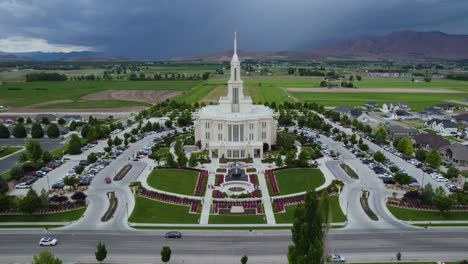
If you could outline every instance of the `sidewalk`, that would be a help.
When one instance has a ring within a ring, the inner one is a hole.
[[[267,224],[270,225],[274,225],[277,223],[276,222],[273,211],[271,200],[268,189],[264,174],[264,173],[259,172],[258,174],[259,186],[262,193],[262,197],[265,214],[267,220]]]
[[[203,205],[202,212],[200,218],[200,225],[204,225],[209,223],[209,218],[211,210],[212,198],[213,200],[212,195],[213,189],[207,187],[210,186],[214,186],[215,182],[215,174],[211,172],[208,176],[207,186],[205,186],[206,190],[205,195],[203,201]]]

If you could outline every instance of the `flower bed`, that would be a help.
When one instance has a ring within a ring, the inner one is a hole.
[[[213,201],[213,208],[214,212],[213,213],[217,214],[219,213],[219,209],[229,209],[233,206],[242,206],[246,209],[256,209],[256,214],[261,214],[262,210],[261,201],[257,200],[258,201]]]
[[[194,199],[177,197],[178,196],[169,195],[147,190],[146,189],[142,187],[140,193],[143,196],[147,198],[163,202],[182,205],[190,206],[190,213],[196,213],[198,210],[199,201]]]
[[[224,183],[224,175],[221,174],[217,174],[215,178],[215,186],[219,186]]]
[[[194,195],[198,196],[202,196],[205,194],[205,190],[204,186],[206,186],[208,178],[208,171],[204,170],[200,170],[196,186],[194,191]]]
[[[266,177],[268,181],[269,185],[270,186],[271,186],[272,195],[279,195],[280,193],[276,179],[274,175],[273,170],[265,170]]]
[[[108,194],[108,199],[109,197],[110,204],[107,210],[103,216],[102,215],[101,221],[104,222],[108,221],[114,214],[117,208],[118,202],[116,195],[115,197],[115,192],[110,192],[106,194]]]
[[[86,204],[81,202],[76,202],[72,203],[70,202],[66,202],[68,203],[64,203],[57,205],[52,205],[47,208],[37,210],[32,214],[45,214],[60,213],[74,210],[87,207],[86,206]],[[10,208],[0,213],[0,215],[9,215],[24,214],[21,212],[17,210],[19,209],[16,208]]]
[[[284,212],[285,210],[285,206],[288,205],[300,203],[304,202],[305,197],[303,196],[305,195],[298,195],[298,196],[282,198],[274,200],[274,206],[275,204],[274,210],[275,208],[277,212]]]
[[[420,205],[402,202],[402,201],[395,199],[390,198],[387,200],[387,204],[394,206],[411,209],[425,210],[434,211],[439,211],[432,205]],[[468,205],[453,205],[451,210],[449,211],[468,211]]]
[[[128,164],[126,165],[114,176],[113,180],[115,181],[119,181],[123,179],[131,169],[132,167],[132,165]]]
[[[256,188],[258,188],[258,180],[258,176],[256,174],[253,174],[249,175],[249,180],[253,185],[257,186]],[[261,193],[261,191],[257,189],[256,189],[250,194],[252,194],[252,198],[257,198],[262,196]]]

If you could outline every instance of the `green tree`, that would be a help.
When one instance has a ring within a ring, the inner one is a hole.
[[[308,162],[311,158],[310,154],[306,151],[302,150],[299,154],[297,162],[297,165],[301,167],[306,167],[308,164]]]
[[[425,150],[421,149],[417,149],[415,152],[415,157],[418,161],[423,162],[425,162],[427,153]]]
[[[171,251],[170,247],[166,246],[165,246],[161,249],[160,253],[161,257],[161,261],[165,263],[169,262],[170,260],[172,251]]]
[[[375,161],[380,162],[384,162],[386,160],[386,156],[380,151],[378,151],[374,153],[373,157]]]
[[[124,138],[124,146],[127,147],[129,143],[128,138]]]
[[[376,142],[379,144],[386,143],[387,139],[387,131],[382,127],[376,131],[375,136]]]
[[[16,180],[20,180],[24,175],[24,170],[22,166],[14,166],[10,171],[10,175],[12,179]]]
[[[93,152],[91,152],[87,157],[87,161],[91,163],[95,163],[97,160],[98,159],[95,153]]]
[[[308,191],[305,196],[305,203],[299,205],[294,213],[294,219],[292,229],[292,245],[289,246],[288,251],[288,259],[290,264],[302,264],[311,263],[322,264],[324,260],[323,258],[324,240],[325,233],[324,235],[323,227],[324,221],[329,221],[326,218],[329,212],[324,212],[320,206],[315,191]]]
[[[395,182],[401,185],[406,185],[410,183],[411,183],[411,178],[408,174],[404,173],[396,173],[394,177]]]
[[[38,254],[33,256],[32,264],[62,264],[62,260],[57,257],[56,257],[51,253],[47,251],[42,251]]]
[[[113,144],[113,141],[111,137],[109,137],[107,141],[107,144],[109,148],[111,148]]]
[[[173,122],[170,120],[166,120],[164,124],[166,126],[164,127],[172,128]]]
[[[189,166],[192,167],[196,167],[198,164],[198,162],[196,158],[196,154],[195,156],[193,153],[191,153],[189,161]]]
[[[27,132],[25,126],[21,123],[17,123],[14,128],[12,133],[15,138],[26,138],[27,136]]]
[[[77,174],[80,174],[84,171],[85,167],[81,165],[77,165],[79,166],[75,166],[74,169]]]
[[[96,260],[100,262],[101,263],[106,259],[107,255],[107,250],[104,243],[99,242],[98,246],[97,244],[97,249],[95,253]]]
[[[3,177],[0,177],[0,195],[5,193],[9,190],[8,183]]]
[[[176,167],[177,165],[177,163],[175,162],[173,154],[169,152],[166,158],[166,165],[172,168]]]
[[[113,145],[116,146],[120,146],[122,143],[122,139],[121,139],[117,136],[116,136],[113,141]]]
[[[87,138],[89,133],[90,133],[91,128],[90,127],[90,126],[86,124],[86,125],[83,126],[81,131],[81,135],[83,138]]]
[[[78,125],[77,124],[75,121],[72,121],[69,126],[70,131],[75,131]]]
[[[47,136],[50,138],[58,138],[60,136],[60,132],[58,127],[57,125],[52,123],[53,124],[50,124],[47,130]]]
[[[48,163],[48,162],[52,161],[53,158],[50,152],[48,151],[44,151],[42,155],[42,160],[44,163]]]
[[[409,155],[414,152],[413,145],[413,144],[411,140],[407,137],[404,137],[400,139],[397,146],[397,150],[404,154]]]
[[[68,149],[67,152],[72,155],[76,155],[81,153],[81,141],[80,137],[76,134],[72,134],[68,145]]]
[[[44,136],[44,131],[41,125],[37,123],[34,123],[31,128],[31,137],[36,139],[39,138],[43,138]]]
[[[294,167],[296,164],[296,162],[295,157],[296,155],[295,151],[289,151],[286,155],[284,164],[290,167]]]
[[[40,143],[38,141],[34,140],[29,140],[26,144],[25,146],[26,150],[26,154],[29,160],[31,160],[34,164],[35,166],[39,164],[39,162],[42,158],[43,152],[43,150]]]
[[[183,167],[187,165],[188,160],[184,152],[183,151],[181,152],[176,153],[177,157],[177,163],[179,167]]]
[[[422,199],[425,204],[429,204],[431,203],[434,196],[435,195],[434,190],[431,184],[429,182],[428,184],[424,186],[421,193]]]
[[[439,211],[439,212],[444,213],[448,211],[452,208],[453,202],[454,201],[447,196],[445,195],[435,195],[432,201],[434,205]]]
[[[279,167],[283,166],[283,160],[280,154],[278,154],[275,160],[275,164],[278,168]]]
[[[72,187],[74,189],[79,180],[77,179],[79,178],[71,177],[65,177],[63,180],[64,185]]]
[[[32,119],[29,117],[27,117],[26,123],[29,124],[33,123],[32,122]]]
[[[10,138],[10,133],[9,129],[5,126],[6,125],[0,124],[0,138],[6,139],[4,138]]]
[[[447,170],[446,177],[450,179],[451,178],[456,178],[458,177],[460,172],[459,171],[458,169],[453,166],[449,166],[449,168]]]
[[[61,118],[59,119],[58,119],[57,123],[62,126],[66,124],[66,120],[62,118]]]
[[[20,200],[18,206],[20,211],[26,213],[31,214],[41,206],[41,200],[37,193],[32,189],[29,189],[29,190],[26,196]]]
[[[426,159],[426,163],[428,163],[431,167],[436,168],[438,168],[440,165],[442,161],[442,159],[437,150],[433,149],[427,153]]]
[[[248,260],[248,258],[245,254],[241,259],[240,262],[241,260],[241,264],[247,264]]]

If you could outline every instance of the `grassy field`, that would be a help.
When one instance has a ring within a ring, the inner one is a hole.
[[[216,103],[218,102],[220,97],[222,96],[226,96],[228,92],[227,86],[225,85],[218,85],[207,94],[202,100],[202,102],[209,103],[211,102]]]
[[[301,168],[296,169],[289,169],[277,171],[274,173],[279,187],[280,194],[282,195],[296,193],[310,190],[314,190],[325,182],[325,179],[322,173],[319,169]]]
[[[273,86],[247,86],[244,90],[245,94],[251,96],[253,101],[256,103],[274,102],[278,103],[285,102],[292,102],[294,101],[284,90],[279,87]]]
[[[183,94],[176,97],[176,101],[181,102],[183,102],[191,104],[197,102],[202,102],[205,97],[218,85],[212,84],[202,83],[198,85],[189,90],[183,92]]]
[[[460,93],[456,94],[442,93],[433,94],[429,93],[374,93],[370,92],[350,93],[342,93],[338,92],[322,93],[296,92],[291,92],[295,97],[302,101],[313,102],[326,106],[337,106],[341,105],[358,106],[362,106],[369,101],[373,101],[380,105],[384,103],[395,102],[404,102],[408,103],[413,111],[418,111],[424,108],[437,104],[443,103],[447,100],[452,99],[458,99],[468,97],[468,93]]]
[[[437,211],[430,211],[418,210],[402,208],[397,207],[388,205],[387,207],[393,215],[397,218],[401,220],[410,221],[428,221],[461,220],[468,220],[468,212],[450,212],[442,214]]]
[[[331,207],[331,222],[333,223],[344,222],[346,221],[346,217],[341,209],[341,208],[339,204],[339,197],[337,196],[331,196],[328,198],[330,209]],[[286,211],[283,213],[275,213],[276,224],[277,223],[292,223],[294,218],[294,212],[298,205],[294,205],[289,205],[285,207]]]
[[[190,170],[170,169],[155,169],[149,176],[147,180],[148,184],[152,187],[161,190],[176,193],[188,195],[193,195],[195,187],[198,177],[198,172]]]
[[[34,214],[30,215],[26,214],[16,215],[0,215],[0,222],[68,222],[73,221],[78,219],[82,216],[86,209],[87,208],[83,208],[65,212],[60,213],[42,214]]]
[[[197,224],[200,216],[199,214],[190,214],[189,211],[190,207],[186,206],[170,204],[152,200],[141,196],[135,196],[135,206],[133,211],[129,218],[129,222],[138,223],[167,223],[190,224]]]
[[[52,109],[56,108],[65,109],[78,109],[101,108],[117,108],[121,107],[150,106],[150,104],[142,102],[122,100],[79,100],[72,103],[64,103],[50,104],[38,107],[44,109]]]
[[[83,96],[89,94],[111,89],[116,90],[164,90],[187,91],[199,84],[201,81],[84,81],[80,82],[67,81],[63,82],[27,82],[7,83],[0,86],[0,91],[2,104],[14,107],[28,106],[34,104],[57,100],[69,100],[78,101]],[[90,101],[95,103],[92,107],[98,107],[103,101]]]
[[[266,219],[265,215],[210,215],[209,220],[209,224],[266,224]]]
[[[2,147],[0,147],[0,158],[1,158],[16,152],[22,149],[22,147],[10,146],[8,146],[4,148]]]

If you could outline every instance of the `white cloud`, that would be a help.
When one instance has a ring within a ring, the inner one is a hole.
[[[15,36],[15,37],[0,38],[0,51],[11,53],[35,52],[39,51],[46,52],[61,52],[84,51],[95,51],[96,49],[90,46],[84,46],[67,44],[63,44],[49,43],[47,40],[38,38],[32,38]]]

